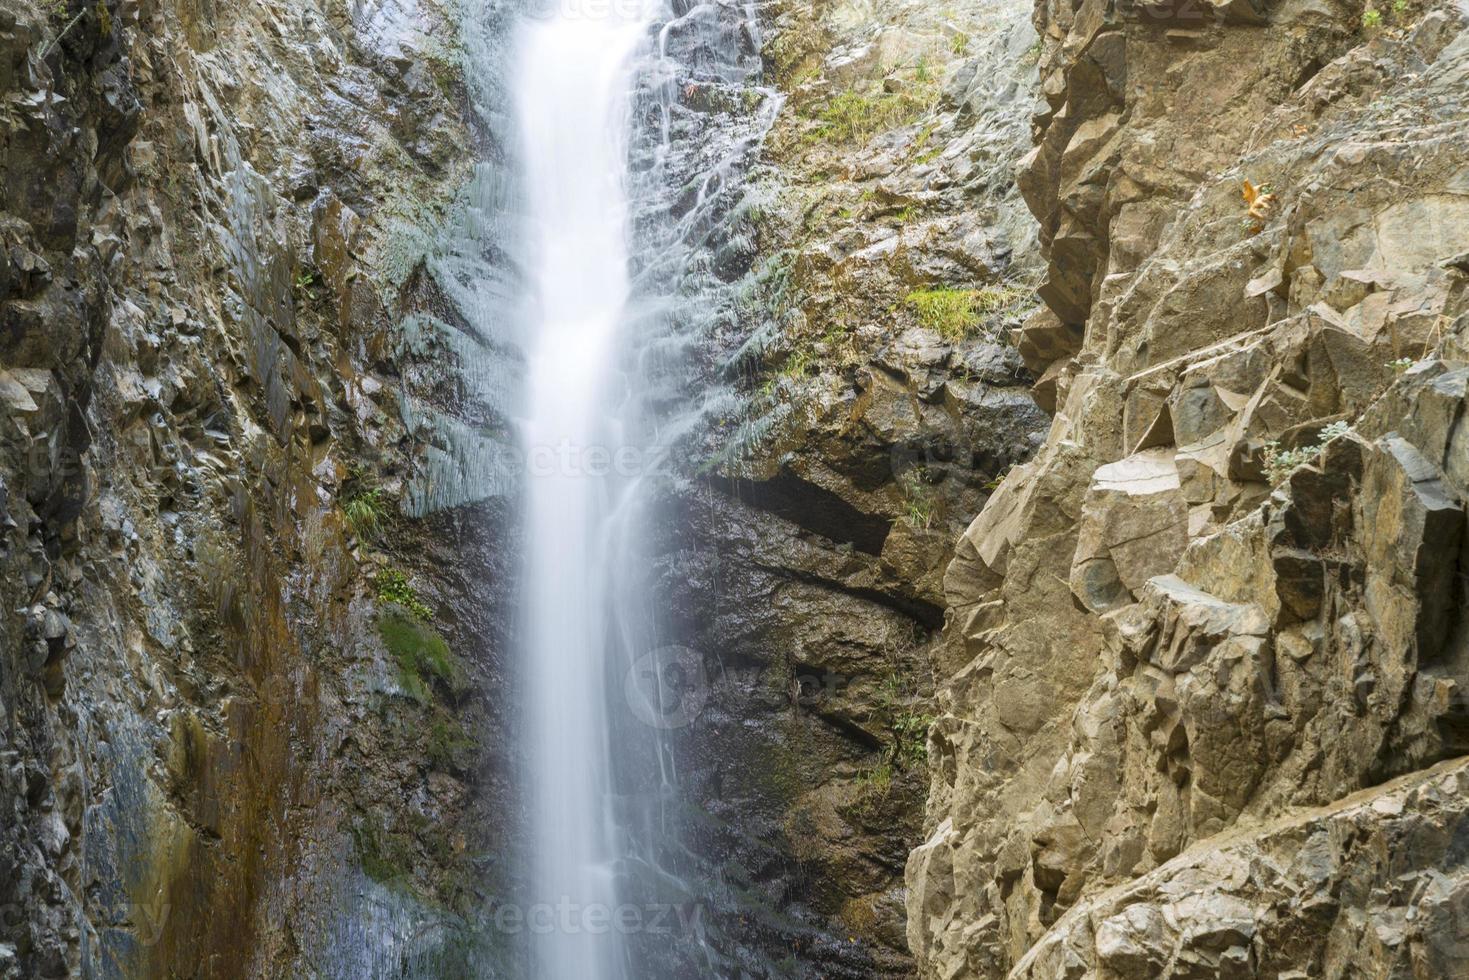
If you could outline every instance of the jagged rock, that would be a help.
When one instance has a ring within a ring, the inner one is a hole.
[[[1093,896],[1072,909],[1016,965],[1011,975],[1018,978],[1129,976],[1154,978],[1341,975],[1373,962],[1385,973],[1455,976],[1469,966],[1469,950],[1460,924],[1469,873],[1457,843],[1469,829],[1464,801],[1469,772],[1462,763],[1450,763],[1350,797],[1330,807],[1307,811],[1195,847],[1136,880]]]
[[[1188,540],[1187,509],[1182,497],[1174,453],[1168,449],[1149,449],[1095,470],[1078,527],[1078,543],[1069,578],[1074,593],[1086,608],[1101,613],[1136,597],[1148,579],[1175,566]]]
[[[1461,697],[1469,656],[1463,635],[1466,478],[1464,333],[1468,298],[1453,258],[1462,251],[1464,153],[1445,149],[1438,134],[1469,125],[1463,82],[1469,39],[1460,10],[1400,10],[1389,31],[1363,30],[1359,11],[1286,1],[1269,7],[1221,6],[1209,25],[1183,23],[1178,6],[1037,5],[1044,48],[1034,147],[1017,180],[1043,231],[1049,310],[1016,338],[1034,368],[1051,362],[1036,394],[1055,415],[1045,445],[1003,482],[962,538],[944,585],[952,609],[927,827],[945,826],[909,862],[909,889],[927,902],[909,921],[922,977],[1302,976],[1447,970],[1444,903],[1460,892],[1458,861],[1434,844],[1378,865],[1340,842],[1450,837],[1462,769],[1422,770],[1469,749]],[[1241,190],[1247,180],[1273,198],[1252,217]],[[1355,873],[1414,882],[1377,892]],[[1059,323],[1085,325],[1074,350],[1060,340]],[[1434,894],[1433,913],[1412,911],[1408,894]],[[1367,798],[1350,795],[1403,773],[1415,773]],[[1415,105],[1411,123],[1378,99]]]

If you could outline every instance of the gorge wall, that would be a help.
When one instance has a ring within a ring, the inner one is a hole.
[[[1469,205],[1469,33],[1458,5],[1318,3],[1082,3],[1038,4],[1042,50],[1032,149],[1018,183],[1042,230],[1045,304],[1016,338],[1054,420],[1036,457],[1010,473],[965,533],[946,575],[948,671],[941,676],[925,841],[908,862],[908,934],[923,977],[1452,976],[1469,969],[1464,927],[1469,895],[1465,685],[1469,680],[1464,512],[1469,486],[1469,430],[1465,426]]]
[[[1451,976],[1469,969],[1469,768],[1469,626],[1464,622],[1469,371],[1469,32],[1456,5],[1300,0],[876,3],[775,3],[719,21],[766,74],[757,92],[706,51],[692,5],[664,41],[686,55],[670,115],[680,133],[759,132],[740,168],[717,172],[718,215],[693,274],[721,298],[697,362],[718,401],[668,491],[651,587],[704,670],[699,712],[671,734],[690,815],[687,898],[708,903],[700,953],[712,975],[738,977]],[[0,0],[0,977],[517,977],[518,946],[490,921],[513,885],[517,809],[509,657],[516,489],[502,464],[520,353],[499,327],[517,284],[496,244],[508,203],[495,60],[513,4],[465,0]]]
[[[405,314],[445,306],[419,256],[478,157],[472,99],[458,65],[457,15],[438,4],[176,0],[7,1],[0,5],[0,478],[4,560],[0,676],[0,976],[402,976],[417,961],[432,975],[468,974],[464,919],[494,886],[502,820],[492,805],[505,769],[494,700],[507,559],[501,505],[492,500],[429,513],[412,505],[438,438],[420,421],[432,409],[468,411],[429,339],[404,332]]]

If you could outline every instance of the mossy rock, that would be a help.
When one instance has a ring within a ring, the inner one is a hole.
[[[468,677],[445,640],[432,626],[417,619],[408,609],[390,603],[382,609],[378,621],[379,632],[388,652],[397,666],[400,685],[414,700],[424,703],[431,702],[436,685],[447,693],[456,700],[469,692]]]

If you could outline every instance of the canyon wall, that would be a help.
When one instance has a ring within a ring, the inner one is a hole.
[[[1454,975],[1469,968],[1465,806],[1469,663],[1465,568],[1469,36],[1456,6],[1322,1],[930,4],[770,4],[755,37],[738,17],[682,17],[664,40],[686,63],[669,117],[685,137],[674,171],[700,190],[665,205],[678,218],[718,198],[685,285],[719,297],[696,358],[709,403],[649,548],[670,642],[695,651],[701,668],[698,710],[670,733],[688,811],[683,898],[708,904],[698,952],[714,975],[777,977],[1217,976]],[[517,283],[498,246],[515,216],[497,130],[505,95],[495,74],[510,7],[482,0],[0,0],[0,977],[516,976],[518,943],[487,922],[515,887],[513,696],[506,647],[515,558],[515,474],[504,469],[520,356],[506,329]],[[704,29],[766,66],[759,89],[725,71]]]
[[[1028,124],[1039,49],[1025,3],[965,4],[954,10],[886,2],[868,5],[791,3],[773,7],[763,22],[767,83],[778,89],[779,109],[738,205],[711,241],[715,268],[736,284],[728,328],[712,334],[710,385],[730,384],[732,407],[714,417],[685,484],[677,490],[659,546],[673,639],[698,655],[704,676],[699,713],[675,733],[684,787],[703,814],[694,838],[707,898],[734,976],[859,978],[912,976],[904,923],[903,864],[921,839],[934,639],[943,621],[942,575],[958,536],[1009,466],[1030,457],[1046,421],[1027,391],[1031,379],[1007,335],[1030,312],[1041,267],[1035,225],[1014,182],[1013,167],[1030,148]]]
[[[445,308],[422,257],[481,153],[459,55],[457,13],[435,2],[5,1],[0,8],[0,540],[0,909],[0,977],[284,976],[451,975],[474,955],[466,924],[497,878],[491,855],[506,849],[493,801],[503,774],[494,704],[504,589],[503,506],[492,500],[433,511],[415,505],[438,436],[421,421],[432,410],[469,412],[430,336],[406,334],[401,321],[416,310]]]
[[[1469,635],[1464,504],[1469,494],[1469,431],[1464,420],[1469,347],[1469,31],[1456,4],[1332,2],[1039,3],[1034,17],[1043,41],[1032,150],[1019,169],[1019,185],[1042,230],[1045,305],[1015,335],[1053,422],[1035,458],[1012,470],[962,537],[943,580],[949,610],[931,757],[925,843],[908,859],[908,933],[923,977],[1461,976],[1468,969],[1465,778]]]

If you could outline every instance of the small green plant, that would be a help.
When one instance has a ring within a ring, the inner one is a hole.
[[[927,762],[927,739],[928,731],[935,719],[934,715],[924,712],[908,710],[898,714],[890,726],[895,738],[895,749],[898,756],[908,766],[918,766]]]
[[[304,291],[310,288],[316,281],[316,275],[314,271],[306,269],[299,271],[295,278],[295,286],[298,291]]]
[[[1364,28],[1371,29],[1377,28],[1382,24],[1383,17],[1381,12],[1373,8],[1367,8],[1362,15],[1362,24]]]
[[[951,38],[950,45],[951,52],[956,56],[963,56],[967,53],[970,42],[970,36],[963,31],[959,31]]]
[[[786,360],[781,368],[780,373],[781,377],[798,378],[806,376],[812,364],[812,355],[810,350],[803,347],[794,351]]]
[[[912,527],[925,529],[931,526],[933,515],[933,505],[929,489],[923,478],[923,474],[916,469],[906,474],[902,482],[902,486],[906,500],[906,512],[903,519]]]
[[[1404,357],[1389,362],[1385,365],[1398,373],[1402,373],[1406,371],[1415,363],[1412,358]]]
[[[419,621],[428,622],[432,617],[432,611],[420,598],[409,582],[405,573],[398,569],[388,568],[379,572],[375,578],[378,602],[399,605]]]
[[[1316,443],[1288,450],[1282,448],[1277,440],[1272,440],[1263,446],[1262,455],[1266,478],[1271,485],[1277,485],[1284,481],[1295,469],[1315,461],[1330,442],[1350,432],[1352,428],[1344,421],[1337,421],[1323,428]]]
[[[892,765],[887,762],[881,762],[857,776],[856,782],[859,792],[865,796],[870,794],[879,797],[886,797],[891,789],[894,773]]]
[[[382,491],[378,488],[359,491],[349,497],[343,507],[343,512],[348,525],[356,536],[363,539],[375,538],[381,531],[386,514]]]
[[[917,82],[924,83],[928,82],[932,80],[932,76],[926,55],[920,55],[916,62],[914,70],[914,77]]]

